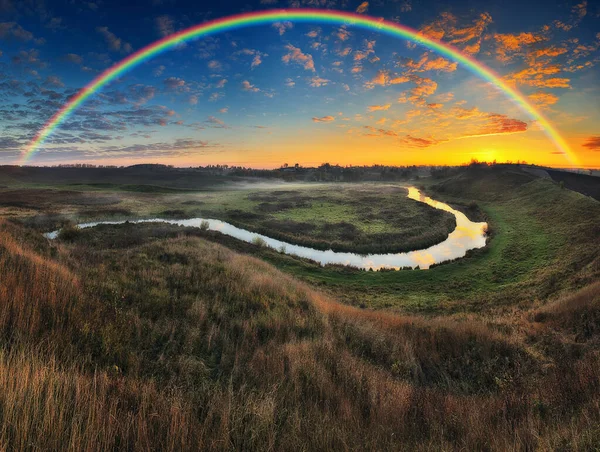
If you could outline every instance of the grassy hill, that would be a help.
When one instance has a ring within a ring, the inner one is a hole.
[[[0,449],[203,450],[439,450],[591,450],[600,442],[600,310],[598,202],[553,183],[498,168],[475,168],[429,184],[427,190],[473,214],[485,215],[495,230],[488,248],[467,258],[426,271],[360,272],[351,269],[325,268],[208,231],[157,224],[106,226],[74,232],[64,240],[50,242],[20,219],[0,221]],[[409,310],[417,306],[427,306],[427,316],[366,309],[370,306]],[[47,199],[38,192],[21,200]],[[364,308],[339,302],[341,298]]]
[[[240,254],[182,231],[145,224],[132,244],[130,225],[112,228],[113,248],[81,240],[51,244],[21,227],[5,222],[0,225],[1,310],[0,315],[0,444],[3,448],[172,450],[407,449],[475,449],[548,448],[587,449],[599,441],[600,403],[599,350],[600,287],[597,283],[551,305],[520,312],[510,319],[482,320],[401,316],[345,306],[257,259]]]

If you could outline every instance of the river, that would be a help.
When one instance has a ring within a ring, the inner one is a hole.
[[[141,223],[160,222],[189,227],[201,227],[202,222],[208,223],[208,229],[213,230],[246,242],[260,242],[258,238],[262,239],[263,244],[287,254],[309,259],[318,262],[322,265],[331,264],[337,264],[375,270],[386,268],[398,269],[404,267],[427,269],[433,264],[464,257],[468,250],[480,248],[486,246],[486,236],[487,222],[472,222],[461,212],[454,209],[448,205],[426,196],[414,187],[408,187],[408,198],[425,203],[437,209],[444,210],[453,214],[456,219],[456,227],[445,240],[426,249],[400,253],[359,255],[355,253],[318,250],[307,247],[291,244],[239,228],[221,220],[197,218],[179,220],[158,218],[137,220],[105,221],[82,223],[77,226],[83,229],[105,224]],[[44,234],[48,238],[53,239],[57,237],[59,230]]]

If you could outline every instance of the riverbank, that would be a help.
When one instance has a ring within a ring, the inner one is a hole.
[[[361,255],[354,253],[342,253],[331,250],[323,251],[291,243],[287,243],[267,236],[251,232],[219,220],[198,218],[182,220],[173,220],[157,218],[144,220],[103,221],[77,224],[75,228],[70,230],[72,234],[76,233],[76,229],[86,229],[102,225],[116,225],[126,223],[165,223],[178,226],[199,228],[205,230],[212,230],[258,246],[264,246],[277,250],[281,253],[303,258],[324,265],[339,265],[368,270],[372,270],[412,268],[427,269],[432,265],[441,263],[463,257],[470,250],[484,247],[486,243],[487,223],[473,223],[462,213],[445,204],[427,197],[414,187],[409,187],[407,197],[417,202],[451,214],[455,217],[456,227],[445,240],[426,249],[394,254],[375,254]],[[44,234],[47,238],[54,239],[61,236],[59,230]]]

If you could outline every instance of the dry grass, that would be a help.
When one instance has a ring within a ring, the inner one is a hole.
[[[109,250],[89,248],[79,243],[60,245],[53,260],[41,242],[34,253],[23,232],[5,225],[0,233],[0,294],[3,341],[0,356],[0,448],[43,450],[328,450],[337,449],[588,450],[600,442],[600,354],[593,340],[577,352],[556,355],[537,348],[538,342],[553,350],[575,346],[568,335],[555,334],[556,329],[576,327],[582,312],[597,311],[598,285],[574,294],[572,299],[543,309],[545,320],[525,325],[528,337],[504,334],[482,322],[400,316],[344,306],[262,262],[197,238],[182,237]],[[522,317],[535,319],[535,311]]]

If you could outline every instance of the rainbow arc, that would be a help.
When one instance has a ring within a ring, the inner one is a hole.
[[[253,12],[230,16],[203,23],[178,32],[153,43],[137,51],[102,73],[93,80],[51,117],[22,152],[19,164],[25,164],[33,157],[47,138],[85,101],[104,86],[140,64],[183,43],[211,35],[247,27],[263,25],[281,21],[304,22],[337,25],[348,25],[373,31],[408,40],[428,48],[458,63],[483,79],[491,83],[513,100],[532,120],[536,121],[559,151],[564,154],[571,164],[577,165],[577,158],[563,138],[547,119],[517,90],[509,86],[489,68],[451,45],[429,38],[406,26],[380,19],[354,13],[328,10],[308,9],[254,11]]]

